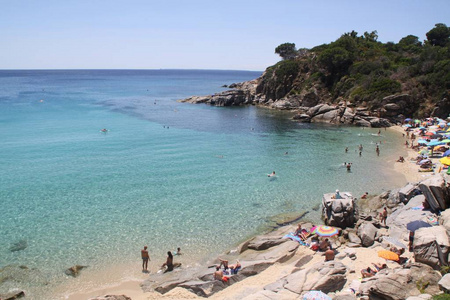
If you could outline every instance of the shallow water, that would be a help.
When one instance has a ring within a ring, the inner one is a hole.
[[[177,99],[221,91],[220,85],[252,79],[260,75],[256,72],[167,70],[125,71],[0,71],[0,161],[2,173],[0,180],[0,200],[2,211],[0,222],[0,267],[18,263],[34,269],[35,275],[14,275],[23,281],[6,280],[0,287],[0,293],[14,286],[26,290],[37,299],[53,288],[72,280],[64,275],[64,270],[75,264],[90,265],[84,272],[90,276],[112,265],[130,265],[139,260],[139,251],[145,243],[155,259],[163,260],[166,251],[181,247],[188,255],[190,261],[208,259],[210,255],[219,253],[263,229],[272,215],[297,211],[311,211],[306,218],[316,221],[320,218],[312,209],[320,202],[322,194],[337,189],[359,195],[367,191],[376,193],[402,183],[402,178],[386,171],[400,145],[395,140],[396,134],[385,130],[377,137],[376,130],[313,124],[299,124],[289,120],[290,114],[252,106],[227,108],[177,103]],[[9,247],[20,241],[26,242],[26,249],[12,252]],[[381,141],[381,156],[376,156],[374,144]],[[353,162],[352,172],[346,172],[343,162]],[[365,147],[361,157],[356,150],[360,143]],[[274,169],[277,177],[267,177]],[[17,271],[6,270],[0,276]],[[107,127],[107,134],[99,131]],[[348,145],[349,153],[343,151]]]

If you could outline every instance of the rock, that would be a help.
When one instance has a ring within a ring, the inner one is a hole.
[[[298,271],[283,278],[287,284],[283,285],[285,289],[300,295],[303,291],[316,290],[320,290],[325,293],[327,293],[342,289],[346,282],[345,272],[346,274],[346,268],[342,263],[335,261],[329,261],[327,262],[319,263],[308,269]]]
[[[20,240],[14,243],[9,247],[9,251],[12,252],[20,251],[26,249],[28,245],[26,240]]]
[[[98,297],[92,298],[88,299],[90,300],[132,300],[131,298],[125,295],[107,295]]]
[[[369,247],[373,245],[374,243],[375,237],[377,230],[377,228],[371,223],[365,223],[358,228],[358,235],[361,240],[361,244],[365,247]]]
[[[370,123],[371,127],[377,128],[384,127],[390,127],[392,125],[387,119],[381,118],[374,118],[370,120]]]
[[[444,275],[438,283],[441,290],[445,292],[449,292],[450,290],[450,273],[448,273]]]
[[[11,300],[18,299],[26,296],[24,291],[15,291],[13,292],[9,292],[5,294],[0,294],[0,299],[5,300]]]
[[[389,111],[396,111],[400,110],[400,106],[394,103],[389,103],[385,105],[384,104],[384,108]]]
[[[319,110],[318,114],[317,114],[313,117],[311,119],[312,122],[321,122],[338,123],[338,120],[340,116],[339,114],[339,110],[337,109],[332,109],[334,110],[327,111],[324,113],[319,112],[322,110]]]
[[[313,107],[317,105],[320,99],[320,98],[317,93],[317,90],[313,88],[313,89],[308,90],[305,92],[301,94],[302,100],[302,106],[307,107]]]
[[[425,286],[424,291],[430,294],[437,294],[440,290],[438,284],[442,277],[442,275],[431,267],[427,265],[421,263],[415,262],[410,267],[410,272],[411,280],[417,284],[422,284]]]
[[[294,108],[290,101],[282,99],[282,100],[275,101],[271,106],[273,108],[282,110],[286,110]]]
[[[298,114],[294,116],[293,119],[302,123],[310,123],[311,121],[311,117],[307,114]]]
[[[322,216],[325,221],[327,225],[341,228],[352,227],[356,223],[358,211],[354,199],[349,193],[345,192],[340,194],[346,198],[340,199],[332,199],[333,193],[328,193],[323,196],[322,205]],[[349,195],[348,197],[345,195]]]
[[[441,213],[439,217],[439,223],[443,226],[444,226],[447,231],[447,233],[450,237],[450,209],[447,209]]]
[[[437,102],[431,114],[431,116],[435,117],[439,117],[444,119],[447,118],[450,110],[450,100],[447,98],[443,98],[443,99]]]
[[[359,292],[363,295],[368,295],[370,300],[371,299],[403,300],[409,296],[419,295],[420,293],[411,279],[409,269],[396,269],[392,270],[385,270],[378,272],[376,276],[366,279],[364,279],[360,287]]]
[[[289,239],[285,239],[285,242],[279,245],[264,251],[251,252],[247,251],[241,255],[241,260],[246,261],[257,262],[259,263],[260,261],[265,262],[272,264],[276,262],[284,262],[286,261],[295,255],[295,251],[299,248],[299,243],[295,241]],[[244,272],[245,267],[242,268],[241,272]]]
[[[77,277],[82,269],[86,268],[87,266],[78,265],[74,265],[66,270],[65,273],[66,275],[74,277]]]
[[[407,184],[407,185],[402,188],[398,191],[399,198],[401,202],[406,203],[412,198],[416,191],[416,186],[410,183]]]
[[[355,119],[354,123],[356,126],[365,127],[371,127],[371,123],[368,121],[364,119],[358,118],[360,117],[355,117]]]
[[[426,264],[430,266],[435,269],[439,269],[440,265],[441,265],[438,252],[439,249],[436,247],[439,247],[445,260],[447,258],[449,251],[449,240],[447,235],[446,230],[443,226],[432,226],[434,227],[421,228],[415,231],[415,235],[413,245],[415,260]]]
[[[223,290],[226,286],[227,288],[228,284],[221,281],[215,280],[217,281],[210,281],[206,282],[202,281],[192,281],[184,282],[178,286],[186,289],[194,293],[199,296],[204,297],[208,297],[217,292]]]
[[[355,294],[348,292],[339,292],[341,293],[337,293],[333,300],[356,300],[357,298]]]
[[[351,243],[360,244],[361,244],[361,239],[357,236],[358,235],[352,232],[349,232],[348,237],[348,238]]]
[[[424,194],[428,203],[429,203],[431,208],[435,210],[444,210],[447,208],[448,194],[445,181],[443,177],[438,175],[439,176],[434,176],[430,178],[419,183],[419,188]]]
[[[287,241],[287,239],[283,239],[282,237],[274,237],[258,236],[249,242],[249,243],[247,247],[248,249],[259,250],[257,251],[265,250],[270,248],[281,244]]]

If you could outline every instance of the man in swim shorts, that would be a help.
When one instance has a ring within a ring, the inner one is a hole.
[[[148,262],[150,259],[149,254],[147,249],[147,245],[146,247],[145,245],[143,250],[141,250],[141,256],[143,261],[142,265],[143,271],[148,272]]]

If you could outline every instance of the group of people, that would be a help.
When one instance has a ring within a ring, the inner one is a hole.
[[[227,282],[229,277],[232,275],[237,274],[238,272],[242,267],[239,261],[240,260],[236,260],[236,264],[228,265],[228,260],[223,259],[219,258],[220,264],[215,266],[216,270],[213,275],[214,280],[221,280],[219,281]],[[223,265],[223,271],[221,268]]]
[[[325,260],[326,261],[334,260],[335,256],[335,253],[332,247],[331,243],[328,238],[323,238],[319,241],[319,237],[315,235],[311,239],[310,249],[314,251],[319,251],[324,252]],[[306,241],[313,233],[303,228],[302,228],[301,224],[298,224],[298,226],[294,234],[304,241]]]
[[[165,263],[161,266],[161,270],[165,269],[164,273],[165,272],[168,272],[173,270],[174,266],[173,259],[173,255],[181,255],[181,249],[179,246],[176,251],[172,254],[171,250],[167,252],[167,258]],[[142,268],[143,272],[148,273],[148,263],[150,259],[150,257],[147,246],[143,246],[145,247],[141,250],[142,266]]]

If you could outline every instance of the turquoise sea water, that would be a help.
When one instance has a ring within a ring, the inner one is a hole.
[[[310,210],[320,202],[323,193],[338,189],[359,195],[367,191],[374,193],[390,188],[402,179],[386,172],[401,144],[395,141],[396,134],[384,130],[377,136],[377,130],[310,124],[300,124],[289,120],[290,114],[252,106],[227,108],[178,103],[177,99],[222,91],[221,85],[253,79],[259,76],[259,72],[181,70],[91,71],[0,71],[0,200],[1,208],[0,229],[0,266],[24,265],[33,270],[33,276],[19,275],[14,271],[4,269],[0,274],[14,273],[17,278],[5,280],[0,286],[0,292],[16,287],[27,291],[32,298],[39,299],[52,288],[72,280],[64,275],[64,269],[76,264],[89,265],[87,272],[99,272],[112,265],[135,263],[139,271],[139,250],[147,243],[153,257],[162,261],[166,252],[180,246],[191,260],[203,260],[222,252],[264,227],[271,216],[296,211],[311,211],[306,218],[318,221],[318,213]],[[347,172],[342,165],[344,161],[353,163],[352,172]],[[381,141],[381,157],[375,155],[375,143]],[[27,246],[22,251],[11,251],[15,243]],[[360,143],[365,147],[361,158],[355,151]],[[274,170],[278,173],[274,179],[266,176]],[[103,128],[109,129],[107,133],[99,132]],[[343,152],[347,145],[350,153]]]

